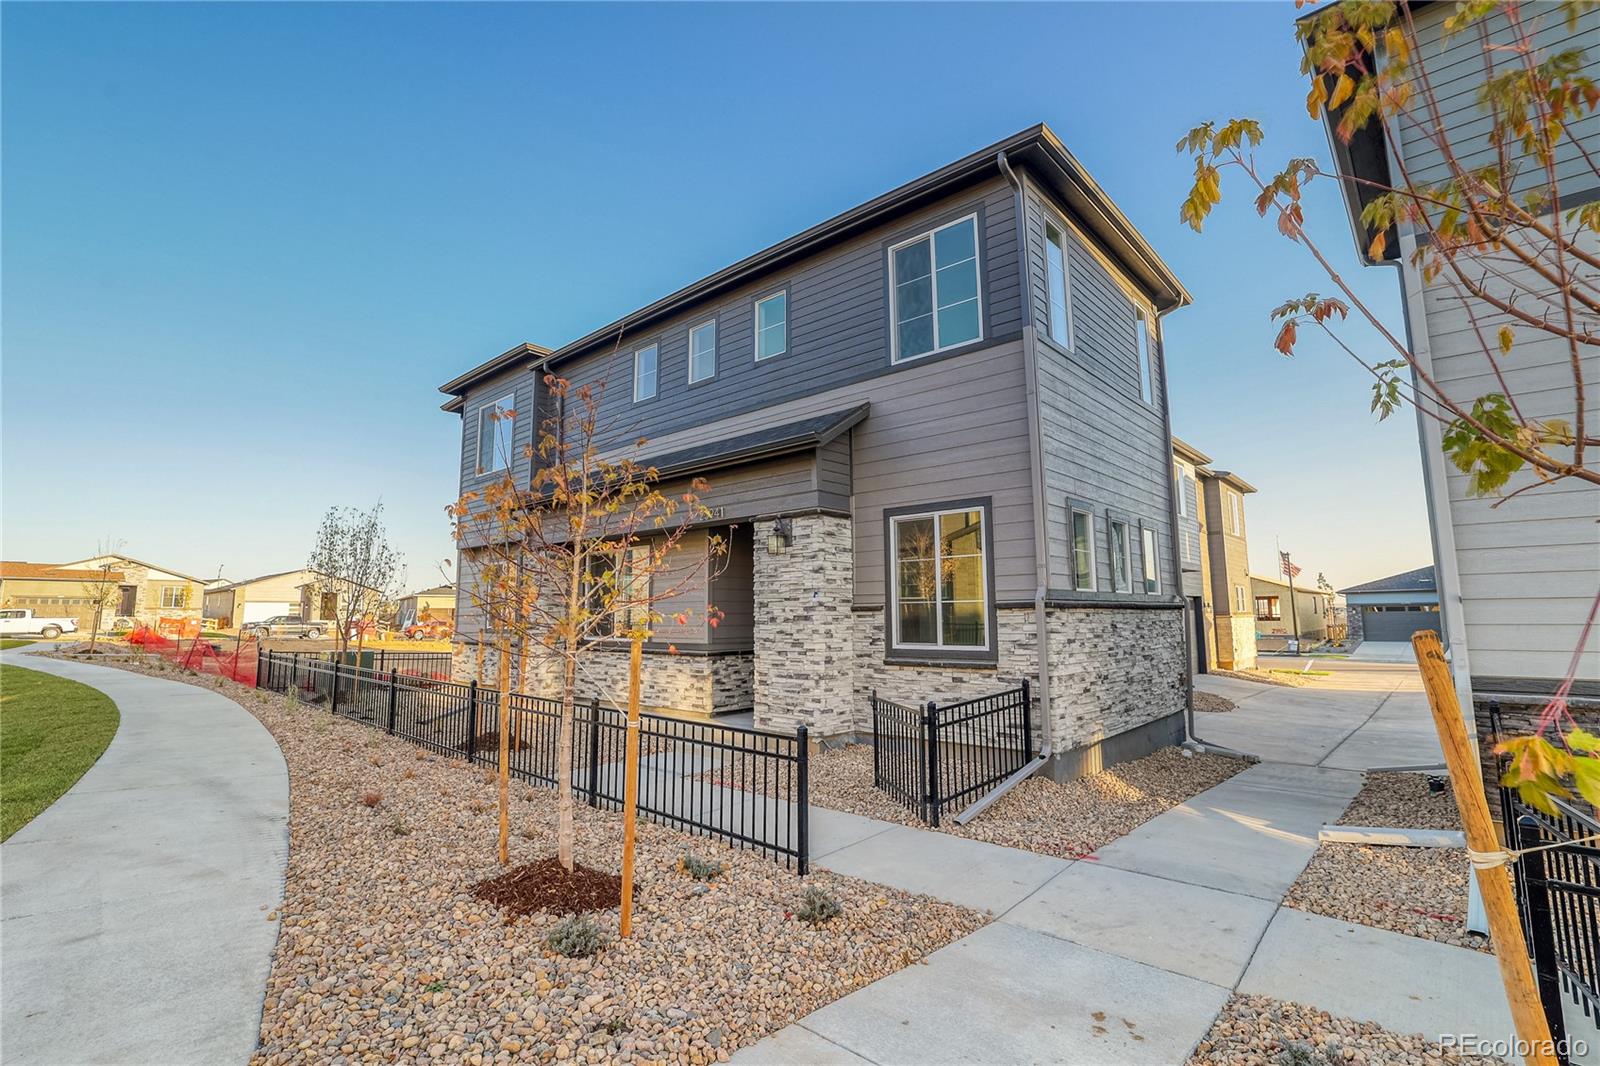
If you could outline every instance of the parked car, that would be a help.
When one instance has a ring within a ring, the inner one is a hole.
[[[54,638],[66,633],[77,632],[78,621],[71,617],[37,617],[32,609],[11,608],[0,610],[0,636],[30,636],[35,635],[47,638]]]
[[[319,639],[328,631],[329,625],[326,621],[316,620],[307,621],[297,616],[284,615],[271,617],[260,621],[247,623],[240,628],[241,635],[264,639],[268,637],[293,636],[305,639]]]
[[[440,619],[424,619],[413,623],[405,628],[405,635],[409,638],[415,640],[435,640],[448,639],[453,631],[451,622]]]

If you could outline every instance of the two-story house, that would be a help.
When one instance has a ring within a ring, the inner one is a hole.
[[[1190,633],[1190,668],[1193,674],[1218,669],[1252,670],[1257,664],[1256,632],[1244,512],[1244,496],[1257,490],[1233,472],[1213,470],[1211,457],[1176,437],[1172,439],[1173,492],[1177,503],[1178,553]]]
[[[532,475],[524,447],[551,410],[543,375],[603,387],[602,420],[611,447],[657,466],[668,489],[703,476],[714,518],[680,547],[693,558],[713,532],[728,537],[729,557],[700,588],[670,605],[647,650],[643,700],[652,706],[707,713],[753,707],[757,725],[840,737],[868,729],[870,693],[907,703],[961,700],[1033,681],[1039,734],[1057,777],[1138,755],[1182,738],[1187,679],[1160,317],[1190,300],[1180,282],[1049,128],[1023,131],[819,224],[554,350],[522,344],[441,386],[462,423],[462,490],[510,472],[520,483]],[[477,669],[470,557],[462,557],[457,615],[460,672]],[[585,667],[607,696],[624,692],[622,649]]]
[[[1452,159],[1469,168],[1492,167],[1504,157],[1517,199],[1544,187],[1545,224],[1551,220],[1549,179],[1557,176],[1562,214],[1600,198],[1600,116],[1591,111],[1570,123],[1547,164],[1526,154],[1516,136],[1497,146],[1491,136],[1496,125],[1482,94],[1488,78],[1520,65],[1522,40],[1507,16],[1514,11],[1535,64],[1569,49],[1584,49],[1580,62],[1591,74],[1600,59],[1600,8],[1567,11],[1555,4],[1518,3],[1496,6],[1464,32],[1447,31],[1455,4],[1406,3],[1416,40],[1410,66],[1416,99],[1423,100],[1425,74],[1438,104],[1422,121],[1371,122],[1347,141],[1332,130],[1341,113],[1328,115],[1330,146],[1338,169],[1356,249],[1366,265],[1393,267],[1399,282],[1406,338],[1422,372],[1453,400],[1468,405],[1488,392],[1509,394],[1529,418],[1575,420],[1575,370],[1587,384],[1585,407],[1590,427],[1600,423],[1600,350],[1542,333],[1461,289],[1448,270],[1425,276],[1415,252],[1432,239],[1424,226],[1402,221],[1378,250],[1360,212],[1379,187],[1409,181],[1422,188],[1452,181]],[[1572,676],[1573,704],[1600,708],[1600,648],[1586,624],[1600,584],[1600,490],[1576,478],[1545,483],[1525,468],[1504,487],[1505,503],[1471,494],[1468,476],[1449,461],[1442,448],[1443,423],[1417,414],[1436,565],[1438,611],[1463,707],[1494,701],[1537,706]],[[1548,305],[1529,293],[1557,291],[1536,273],[1550,262],[1520,263],[1509,252],[1469,265],[1473,276],[1495,272],[1520,306]],[[1591,229],[1568,223],[1587,257],[1600,256],[1600,240]],[[1515,345],[1503,359],[1485,349],[1505,327]],[[1578,328],[1600,332],[1600,321],[1580,308]],[[1372,61],[1382,68],[1389,62],[1380,35]],[[1592,290],[1598,273],[1580,264],[1576,268]],[[1544,238],[1525,231],[1529,246],[1544,248]]]

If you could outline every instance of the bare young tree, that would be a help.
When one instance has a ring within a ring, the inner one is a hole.
[[[98,637],[105,613],[120,596],[120,586],[116,577],[116,564],[111,555],[121,547],[122,542],[109,537],[97,545],[96,555],[102,557],[100,565],[95,568],[96,576],[80,585],[84,594],[94,608],[90,637],[89,654],[95,654]]]
[[[513,654],[551,658],[560,670],[560,718],[556,753],[559,862],[570,873],[574,867],[575,825],[571,774],[576,690],[582,662],[596,654],[612,654],[601,646],[607,637],[643,637],[660,618],[656,606],[700,585],[727,554],[722,537],[710,536],[703,556],[685,560],[680,551],[691,526],[712,516],[699,499],[708,486],[699,478],[681,492],[667,494],[659,488],[657,470],[624,457],[611,458],[602,453],[601,386],[574,387],[566,380],[549,375],[543,380],[557,411],[540,426],[536,444],[522,449],[534,468],[527,486],[517,485],[508,455],[498,478],[480,490],[464,493],[448,510],[472,572],[459,575],[484,623],[479,646],[491,641],[499,657],[499,862],[509,863],[509,772],[511,661]],[[714,626],[721,614],[711,607],[705,624]],[[492,413],[514,425],[516,411]]]
[[[403,575],[401,556],[390,546],[382,517],[381,500],[369,510],[332,506],[322,520],[306,565],[315,575],[311,584],[316,593],[334,596],[336,637],[341,655],[348,650],[349,632],[370,615],[376,615],[385,603],[396,598]],[[359,627],[364,639],[366,626]]]

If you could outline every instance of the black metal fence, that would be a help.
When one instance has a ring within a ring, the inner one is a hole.
[[[871,696],[874,757],[874,784],[917,813],[922,821],[937,827],[943,814],[976,801],[1031,761],[1031,691],[1026,679],[1019,688],[939,707],[934,701],[916,708]]]
[[[789,736],[644,713],[640,719],[639,814],[682,830],[763,852],[807,872],[809,852],[809,764],[806,726]],[[488,687],[405,674],[398,666],[383,674],[319,656],[264,653],[258,686],[325,702],[334,714],[372,726],[438,753],[485,765],[499,765],[500,692]],[[573,708],[571,781],[575,797],[597,808],[617,810],[623,806],[626,714],[592,699]],[[549,788],[558,784],[561,719],[560,701],[512,693],[509,698],[507,740],[509,771],[514,778]]]
[[[345,666],[357,666],[382,673],[392,670],[439,680],[449,680],[452,672],[452,656],[450,652],[398,651],[384,648],[353,650],[342,653],[336,650],[317,652],[275,652],[280,659],[287,657],[297,661],[306,660],[330,663],[338,660]]]

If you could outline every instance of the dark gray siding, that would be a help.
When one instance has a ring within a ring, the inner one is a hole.
[[[519,486],[527,486],[531,475],[530,463],[524,452],[536,442],[538,394],[544,390],[539,375],[525,370],[514,370],[501,374],[489,382],[475,385],[466,396],[461,418],[462,430],[460,492],[478,491],[504,473],[479,474],[476,468],[476,451],[482,406],[492,403],[509,394],[514,395],[516,416],[511,423],[510,469]]]
[[[852,488],[852,434],[845,433],[817,451],[817,471],[818,505],[847,512]]]
[[[1013,191],[997,178],[786,268],[744,288],[559,366],[558,373],[579,385],[604,386],[603,422],[616,440],[653,437],[817,393],[940,359],[936,356],[895,366],[890,363],[887,294],[887,245],[972,211],[978,213],[984,306],[983,344],[1017,336],[1021,327]],[[756,363],[754,356],[753,300],[781,288],[788,290],[788,348],[785,354]],[[688,331],[712,316],[718,320],[716,377],[692,385],[688,383]],[[639,404],[632,403],[632,352],[652,342],[660,345],[658,397]]]
[[[1132,561],[1135,590],[1142,570],[1138,525],[1157,529],[1162,598],[1172,597],[1178,587],[1172,567],[1168,497],[1172,468],[1170,444],[1163,422],[1164,375],[1155,320],[1150,321],[1153,356],[1154,403],[1146,404],[1140,396],[1136,304],[1080,236],[1069,227],[1068,271],[1073,343],[1069,351],[1046,337],[1044,222],[1047,210],[1065,214],[1031,181],[1028,188],[1029,290],[1035,306],[1041,439],[1049,558],[1049,588],[1064,592],[1072,584],[1067,500],[1090,504],[1095,513],[1097,581],[1100,596],[1111,599],[1110,557],[1106,547],[1108,509],[1134,527]],[[1121,597],[1145,597],[1139,590]]]
[[[751,525],[745,524],[723,532],[729,551],[722,561],[713,561],[713,566],[722,568],[710,576],[709,607],[723,612],[718,625],[711,629],[709,643],[713,649],[721,651],[753,651],[753,566]],[[755,550],[766,551],[765,543],[753,545]]]

